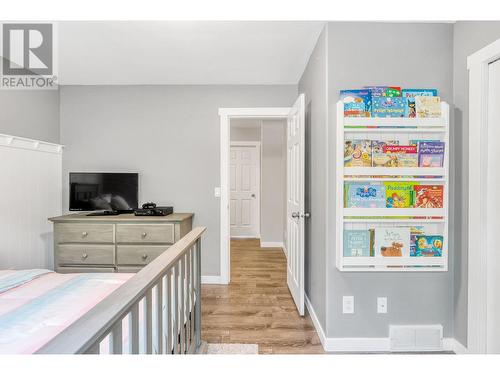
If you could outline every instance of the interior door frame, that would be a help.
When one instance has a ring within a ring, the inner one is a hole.
[[[261,141],[230,141],[230,146],[241,147],[252,147],[256,149],[259,159],[258,165],[257,182],[258,189],[257,194],[257,211],[256,215],[258,219],[257,222],[257,235],[259,239],[261,236],[261,208],[262,186],[262,152]],[[231,239],[231,232],[230,237]]]
[[[487,144],[488,122],[488,88],[489,76],[488,65],[500,58],[500,39],[467,57],[467,64],[469,75],[469,147],[468,206],[468,294],[467,353],[486,354],[487,345],[487,252],[481,250],[486,248],[486,203],[484,199],[479,204],[470,202],[476,202],[478,193],[482,195],[486,192],[488,155]],[[470,150],[479,150],[479,152],[470,152]]]
[[[253,107],[251,108],[219,108],[220,126],[220,275],[218,280],[220,284],[229,284],[230,280],[230,216],[229,199],[230,195],[229,186],[229,167],[230,145],[230,123],[231,119],[242,119],[246,118],[261,119],[281,119],[286,120],[291,108],[289,107]]]

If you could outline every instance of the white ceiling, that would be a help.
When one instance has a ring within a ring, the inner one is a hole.
[[[59,70],[59,83],[64,85],[131,84],[296,84],[301,76],[323,26],[323,22],[263,21],[136,21],[73,22],[59,22],[58,32]]]

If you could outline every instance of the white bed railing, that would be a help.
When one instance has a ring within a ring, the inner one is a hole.
[[[97,354],[101,353],[124,354],[182,354],[195,353],[201,345],[201,237],[206,228],[199,227],[194,229],[74,323],[37,351],[37,354]]]

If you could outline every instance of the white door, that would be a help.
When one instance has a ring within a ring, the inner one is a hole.
[[[488,110],[487,140],[488,144],[487,181],[486,185],[488,190],[487,199],[487,277],[487,353],[500,354],[500,250],[498,236],[498,229],[500,226],[500,202],[497,197],[498,191],[498,186],[500,186],[500,167],[497,161],[498,157],[498,141],[500,138],[500,59],[489,65]]]
[[[304,211],[305,191],[305,97],[302,93],[293,106],[287,119],[287,230],[287,283],[300,315],[304,315],[304,221],[307,215]]]
[[[260,238],[260,216],[259,212],[260,204],[260,148],[259,144],[243,145],[232,141],[230,149],[230,229],[231,237],[250,238]]]

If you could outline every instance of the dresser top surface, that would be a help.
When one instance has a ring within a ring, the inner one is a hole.
[[[55,223],[64,222],[139,222],[180,222],[193,217],[194,213],[175,213],[165,216],[136,216],[133,214],[126,214],[102,216],[87,216],[87,213],[77,213],[49,218],[48,220]]]

